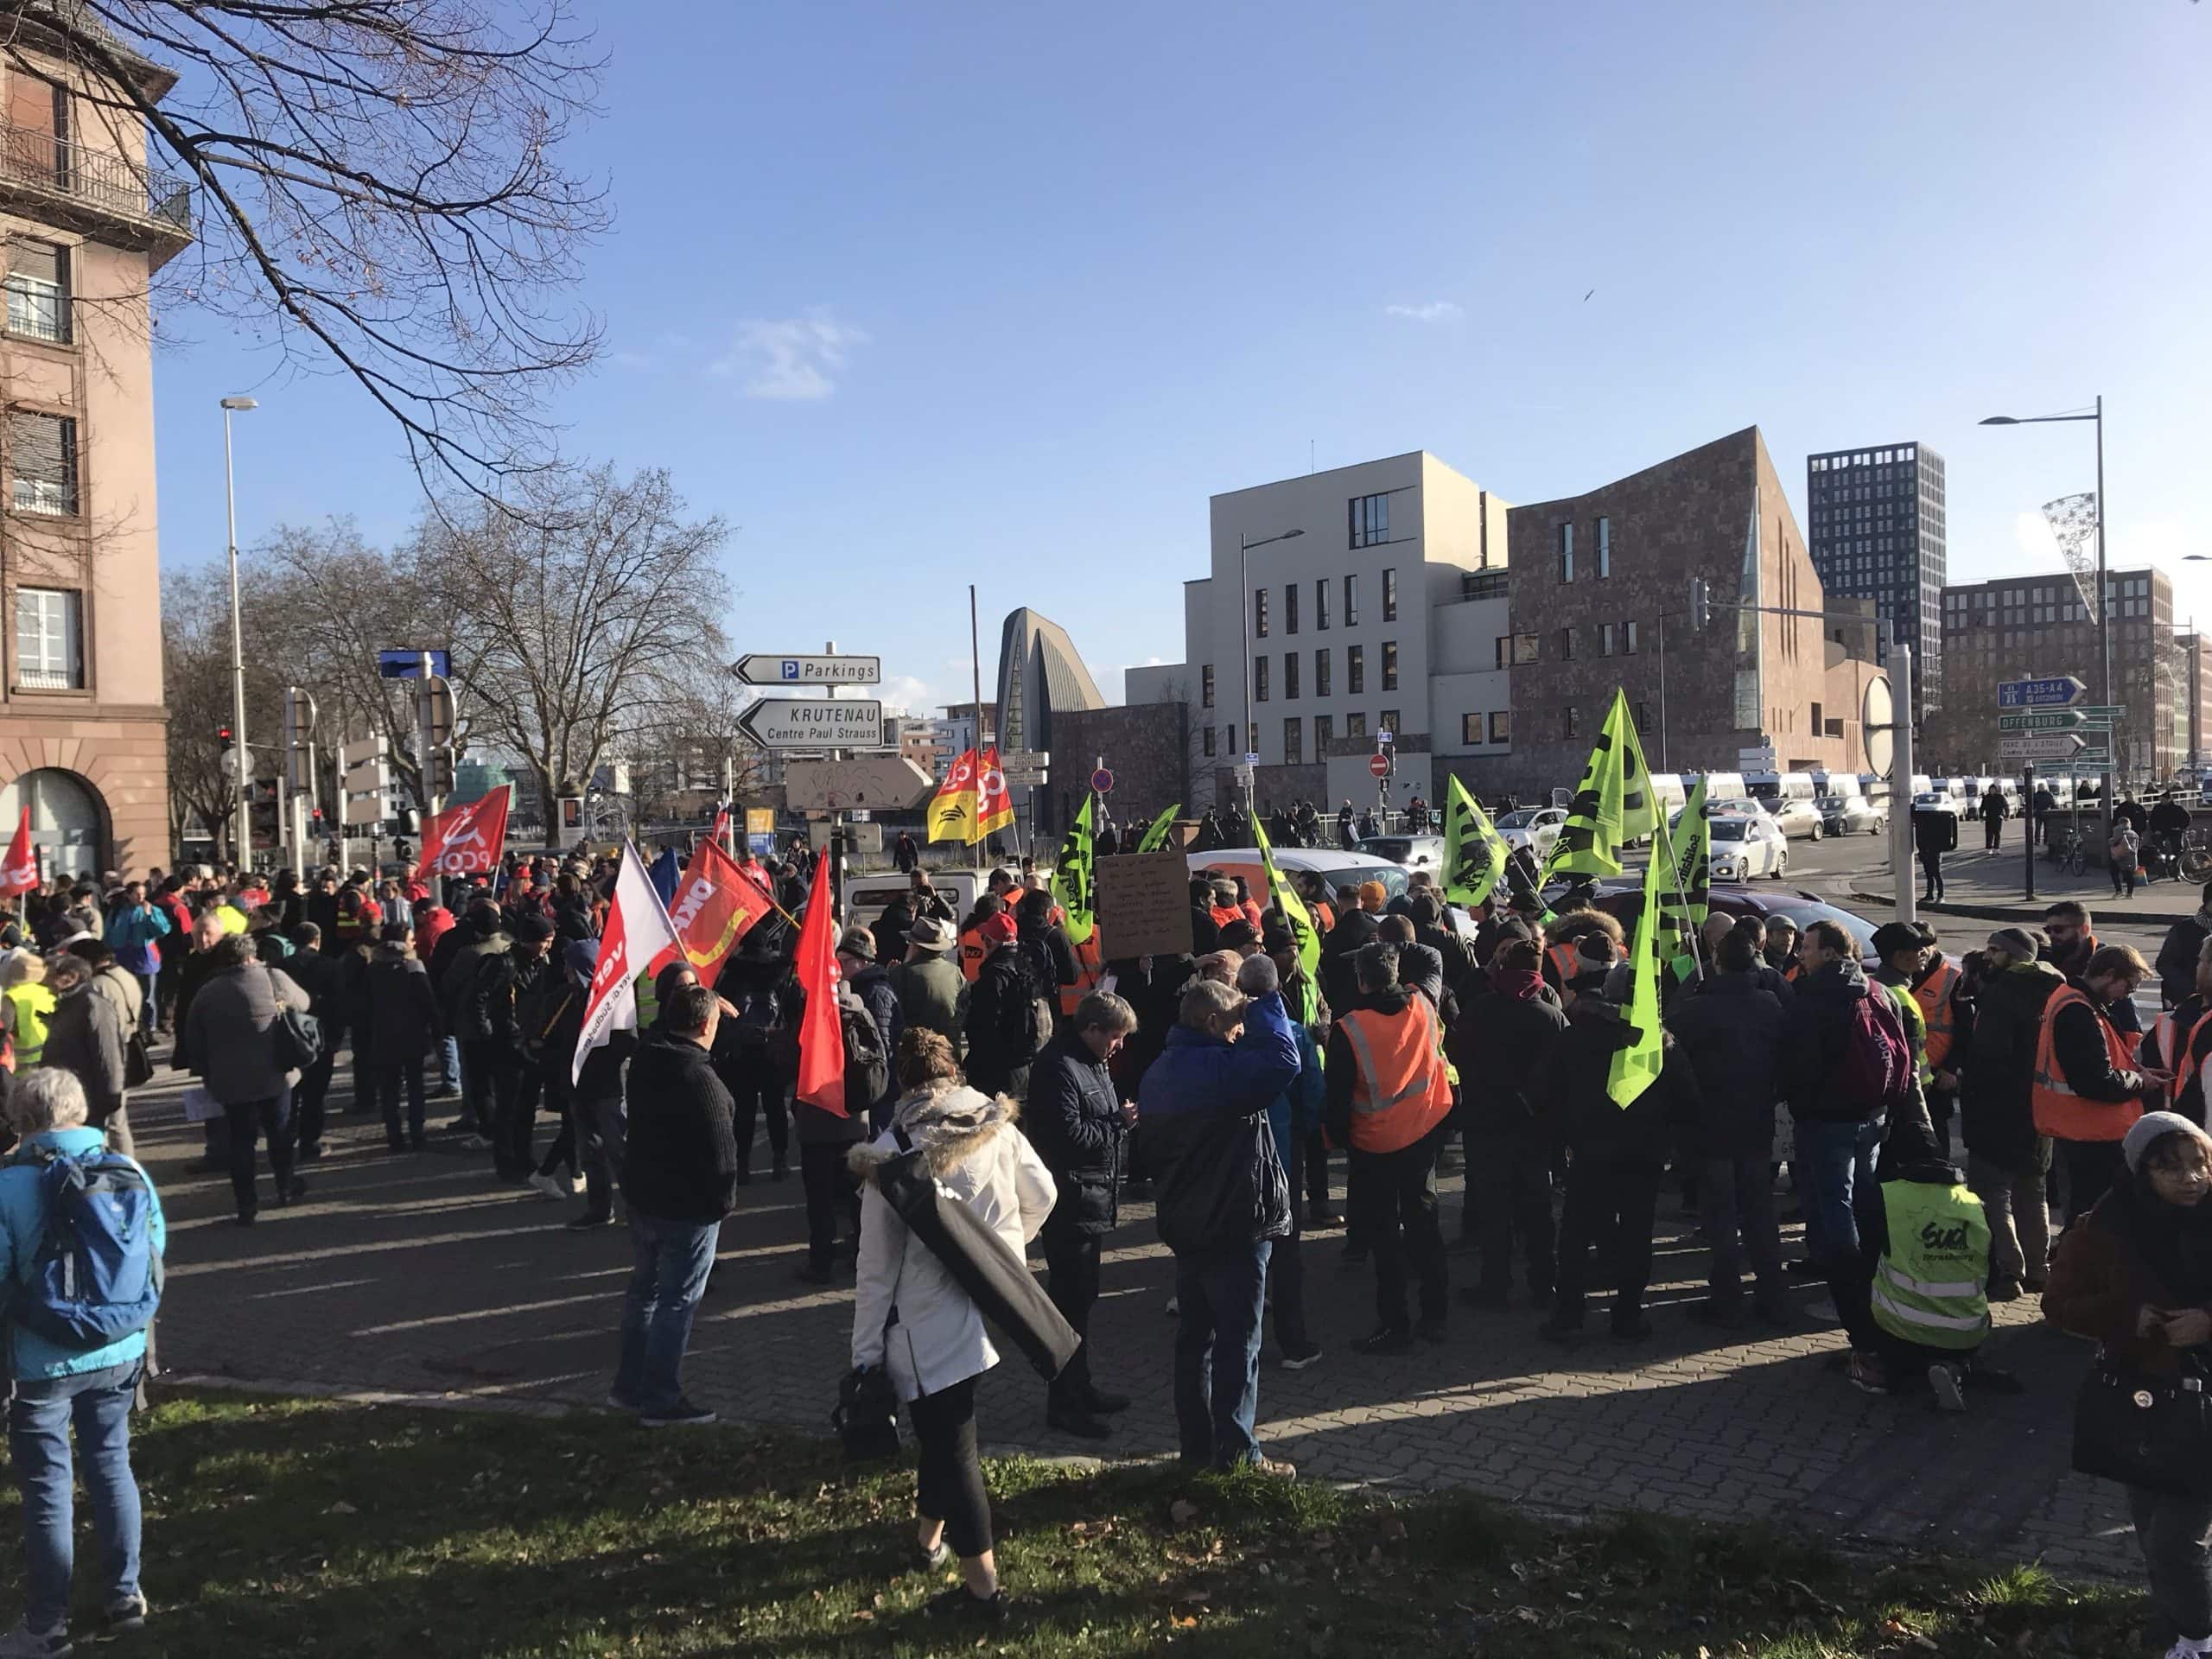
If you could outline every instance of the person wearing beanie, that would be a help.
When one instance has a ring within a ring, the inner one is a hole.
[[[1409,1351],[1415,1333],[1430,1343],[1443,1340],[1447,1303],[1446,1257],[1438,1213],[1434,1166],[1453,1104],[1437,1010],[1424,995],[1400,984],[1400,948],[1380,941],[1363,948],[1355,958],[1357,998],[1331,1027],[1322,1067],[1326,1092],[1323,1124],[1332,1141],[1349,1148],[1348,1201],[1351,1230],[1376,1264],[1378,1326],[1352,1346],[1362,1355],[1395,1354]],[[1419,1282],[1419,1323],[1408,1320],[1407,1296],[1408,1270]],[[1410,934],[1410,924],[1398,917],[1391,919]]]
[[[971,992],[965,1024],[967,1076],[971,1085],[988,1095],[1006,1094],[1019,1103],[1026,1098],[1030,1066],[1053,1033],[1050,1003],[1019,947],[1019,928],[1014,915],[1003,910],[981,922],[978,936],[986,953]]]
[[[2121,1177],[2061,1242],[2042,1304],[2045,1318],[2062,1329],[2102,1344],[2103,1363],[2125,1387],[2171,1388],[2177,1377],[2203,1375],[2212,1345],[2212,1208],[2203,1202],[2212,1189],[2212,1136],[2177,1113],[2152,1112],[2137,1118],[2120,1141]],[[2151,1600],[2163,1624],[2177,1637],[2166,1659],[2212,1655],[2212,1499],[2131,1485],[2126,1490],[2139,1547],[2144,1556]],[[2196,1455],[2197,1446],[2175,1446],[2174,1456]]]
[[[1623,1007],[1602,994],[1618,954],[1611,936],[1595,930],[1577,939],[1566,1028],[1529,1082],[1529,1098],[1544,1130],[1566,1142],[1572,1158],[1561,1213],[1554,1303],[1538,1333],[1551,1341],[1572,1342],[1584,1327],[1592,1248],[1605,1252],[1605,1274],[1615,1287],[1611,1330],[1617,1342],[1641,1341],[1652,1332],[1642,1303],[1650,1274],[1656,1208],[1673,1126],[1694,1120],[1698,1106],[1696,1083],[1680,1052],[1667,1039],[1661,1075],[1625,1109],[1614,1101],[1608,1089],[1614,1058],[1637,1039]]]
[[[2090,955],[2079,975],[2055,991],[2044,1007],[2031,1094],[2035,1128],[2050,1138],[2063,1185],[2069,1226],[2088,1212],[2121,1174],[2120,1145],[2128,1128],[2143,1115],[2145,1097],[2171,1080],[2171,1073],[2139,1071],[2133,1040],[2118,1027],[2111,1010],[2131,1001],[2135,988],[2149,976],[2149,965],[2129,946],[2108,946]]]

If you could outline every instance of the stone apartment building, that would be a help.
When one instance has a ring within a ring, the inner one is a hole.
[[[5,321],[0,341],[7,410],[0,445],[7,493],[0,499],[0,580],[13,626],[0,633],[0,833],[10,833],[28,804],[42,864],[50,873],[87,874],[167,863],[168,840],[149,298],[150,276],[194,240],[191,196],[183,183],[147,168],[143,130],[109,109],[57,36],[29,9],[10,9],[3,124],[0,124],[0,261],[4,261]],[[148,99],[165,97],[175,76],[117,48]]]

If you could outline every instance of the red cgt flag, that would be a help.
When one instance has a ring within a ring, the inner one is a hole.
[[[417,870],[422,874],[461,875],[496,871],[503,856],[512,786],[503,785],[476,801],[454,806],[423,822]]]
[[[30,809],[27,804],[22,809],[20,823],[8,849],[4,863],[0,865],[0,893],[20,893],[38,887],[40,880],[35,849],[31,841]]]
[[[703,984],[713,987],[725,961],[748,931],[774,907],[769,895],[713,841],[702,841],[695,849],[675,895],[670,915],[682,942],[681,950]],[[664,952],[649,965],[648,972],[656,976],[677,954],[672,950]]]
[[[836,996],[842,976],[835,952],[836,936],[827,851],[817,854],[810,898],[797,949],[795,966],[805,1003],[799,1035],[800,1058],[794,1099],[845,1117],[844,1052]]]

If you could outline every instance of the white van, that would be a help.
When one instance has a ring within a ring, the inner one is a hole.
[[[894,870],[849,876],[844,885],[845,916],[848,925],[870,925],[893,898],[910,890],[909,877]],[[929,870],[932,887],[952,904],[957,920],[969,917],[985,879],[971,868]]]

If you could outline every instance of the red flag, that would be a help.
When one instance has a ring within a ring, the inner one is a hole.
[[[976,840],[980,841],[995,830],[1011,827],[1014,822],[1014,810],[1004,778],[998,749],[995,746],[982,750],[977,790]]]
[[[422,822],[418,871],[424,874],[462,875],[496,870],[503,856],[512,786],[503,785],[476,801],[454,806]]]
[[[613,1029],[635,1030],[637,1024],[636,964],[679,945],[675,930],[633,844],[625,841],[613,900],[602,931],[599,953],[572,1068],[573,1085],[590,1053],[606,1044]]]
[[[726,852],[733,852],[734,848],[731,810],[727,804],[718,807],[715,818],[711,840]]]
[[[796,952],[796,969],[805,1001],[799,1037],[800,1056],[795,1098],[839,1116],[846,1116],[843,1044],[836,998],[842,974],[835,955],[836,925],[833,915],[827,851],[817,854],[810,894]]]
[[[725,961],[744,936],[773,907],[767,893],[713,841],[699,842],[677,888],[670,918],[682,941],[681,950],[703,984],[713,986]],[[673,950],[662,952],[646,969],[655,976],[677,956]]]
[[[30,808],[24,805],[20,822],[7,853],[4,864],[0,864],[0,893],[19,893],[37,887],[40,880],[35,849],[31,842]]]

